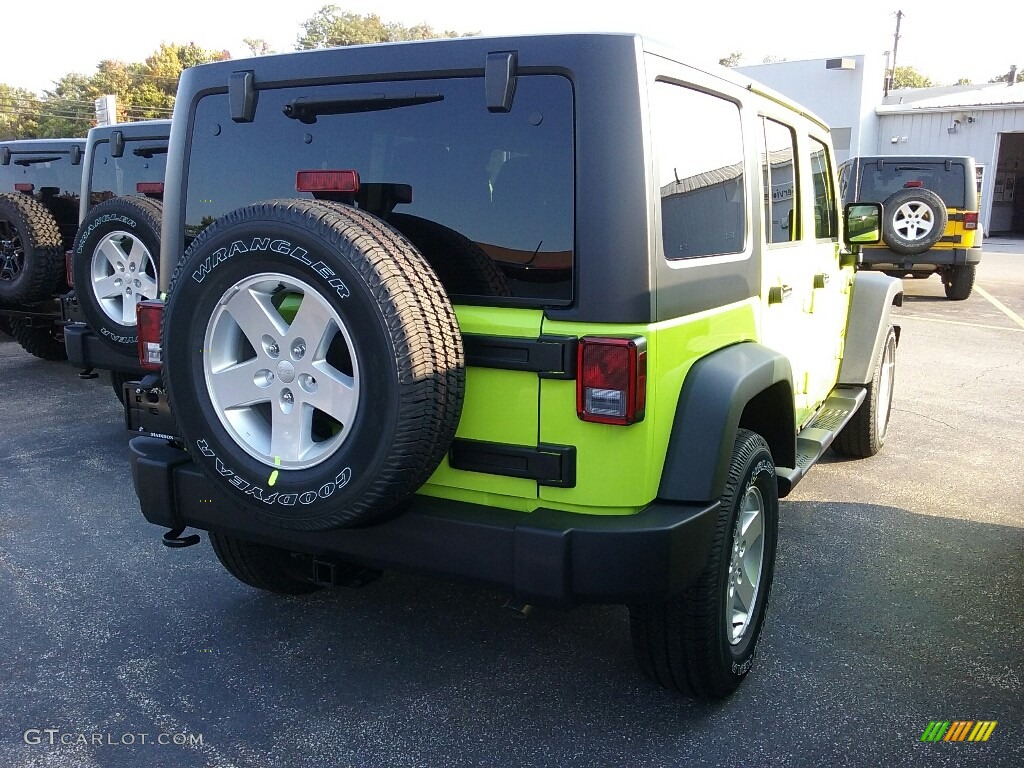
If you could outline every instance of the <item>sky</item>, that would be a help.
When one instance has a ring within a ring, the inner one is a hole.
[[[880,56],[892,50],[897,8],[904,12],[897,64],[913,66],[939,84],[951,84],[963,76],[981,84],[1017,63],[1024,69],[1024,8],[1014,0],[975,0],[954,3],[947,0],[785,0],[735,0],[695,3],[691,0],[628,0],[624,2],[531,0],[503,3],[480,0],[390,0],[386,3],[336,0],[335,5],[358,14],[378,13],[385,22],[426,23],[437,29],[492,35],[557,31],[627,31],[644,33],[675,45],[695,61],[715,61],[737,50],[743,54],[741,65],[759,64],[767,56],[794,60],[863,54]],[[257,0],[172,0],[160,3],[140,2],[113,14],[81,0],[49,0],[44,6],[18,0],[4,4],[4,43],[0,48],[0,82],[40,92],[69,71],[91,74],[100,60],[142,61],[162,43],[195,43],[205,48],[230,50],[234,58],[250,55],[242,38],[264,38],[276,52],[293,50],[302,22],[327,3],[323,0],[289,0],[273,3]]]

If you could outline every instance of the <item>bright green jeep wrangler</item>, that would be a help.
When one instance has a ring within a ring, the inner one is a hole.
[[[127,403],[136,490],[146,519],[168,528],[165,544],[184,547],[199,540],[184,528],[205,529],[225,569],[252,587],[295,595],[326,585],[363,583],[381,568],[403,568],[497,586],[517,604],[628,604],[639,667],[664,686],[702,697],[725,697],[748,674],[766,612],[777,545],[778,503],[831,444],[848,455],[871,456],[886,438],[897,338],[888,314],[903,295],[898,279],[854,272],[855,256],[844,251],[828,129],[798,106],[720,69],[688,67],[672,52],[633,35],[555,35],[354,47],[209,64],[184,72],[176,103],[167,168],[161,253],[161,303],[139,305],[140,361],[152,370]],[[866,229],[878,229],[882,207],[866,204],[853,213]]]

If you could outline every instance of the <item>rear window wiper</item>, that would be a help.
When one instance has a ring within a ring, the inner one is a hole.
[[[16,165],[24,166],[55,161],[62,158],[59,156],[47,156],[45,157],[41,157],[21,158],[14,161]]]
[[[141,147],[133,150],[133,154],[150,160],[154,155],[161,154],[168,154],[168,146],[155,146],[153,147]]]
[[[305,124],[314,124],[318,116],[346,114],[387,110],[442,101],[445,97],[440,93],[426,94],[406,94],[386,95],[382,94],[345,98],[312,99],[299,97],[284,105],[283,112],[288,118],[295,119]]]

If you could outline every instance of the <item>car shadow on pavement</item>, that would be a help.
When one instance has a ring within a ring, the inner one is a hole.
[[[998,719],[1002,746],[974,745],[993,764],[1021,764],[1024,730],[1014,717],[1021,699],[1021,649],[1024,645],[1024,530],[913,514],[887,506],[804,501],[783,504],[776,580],[765,635],[753,673],[732,699],[712,704],[690,702],[640,679],[632,659],[625,608],[588,605],[567,613],[537,608],[526,620],[502,607],[504,596],[491,590],[390,573],[365,588],[323,591],[307,598],[284,598],[248,589],[225,574],[204,545],[170,582],[152,573],[154,597],[165,601],[186,590],[191,601],[179,635],[164,636],[156,652],[161,672],[148,680],[147,693],[181,721],[203,719],[208,742],[245,745],[249,753],[304,756],[289,765],[784,765],[810,754],[821,764],[839,764],[855,753],[859,764],[894,764],[928,748],[918,737],[931,719]],[[132,621],[162,626],[139,605]]]

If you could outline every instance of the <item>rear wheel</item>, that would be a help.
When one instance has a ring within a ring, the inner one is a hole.
[[[129,374],[118,371],[110,371],[110,377],[111,385],[116,397],[123,406],[124,402],[124,393],[123,386],[126,382],[136,380],[138,375]]]
[[[22,193],[1,193],[0,198],[0,302],[13,303],[30,303],[45,300],[51,296],[55,286],[63,281],[63,243],[57,222],[46,208],[33,198]]]
[[[62,331],[59,325],[31,326],[27,320],[14,320],[12,324],[12,334],[16,341],[30,354],[38,358],[51,361],[67,360],[67,354]]]
[[[890,324],[876,364],[871,382],[868,386],[865,400],[852,418],[837,436],[832,446],[838,454],[855,458],[866,458],[876,455],[885,442],[892,404],[897,349],[895,331]]]
[[[765,616],[773,575],[777,541],[778,507],[777,481],[772,457],[764,439],[755,433],[740,429],[735,443],[725,490],[721,497],[716,528],[706,566],[694,586],[670,600],[629,607],[634,652],[642,673],[667,688],[699,698],[714,699],[726,697],[737,688],[751,668]]]
[[[976,277],[977,264],[967,264],[953,267],[942,275],[946,298],[958,301],[966,300],[972,293]]]
[[[210,532],[209,536],[212,547],[218,559],[227,571],[240,581],[255,588],[280,594],[293,595],[309,594],[321,588],[309,578],[312,572],[306,559],[282,549],[246,541],[222,534]]]

